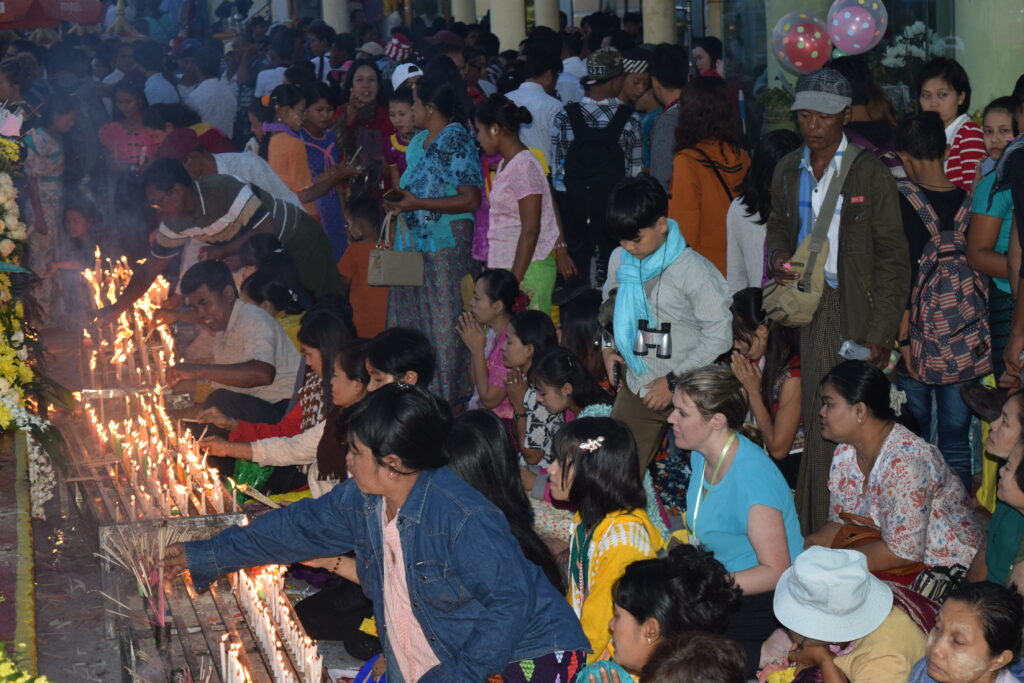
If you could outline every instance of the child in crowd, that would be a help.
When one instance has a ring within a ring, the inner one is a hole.
[[[329,130],[337,103],[335,94],[326,83],[308,83],[303,89],[304,98],[307,104],[305,120],[298,134],[306,146],[307,160],[312,178],[316,179],[317,184],[326,183],[336,180],[333,185],[328,185],[314,201],[322,225],[330,243],[335,261],[341,259],[347,245],[347,239],[339,185],[345,179],[358,174],[356,170],[346,165],[341,165],[339,151],[333,131]]]
[[[394,327],[385,330],[372,339],[367,349],[366,358],[366,368],[369,376],[368,391],[374,391],[385,385],[398,382],[406,384],[426,387],[433,378],[436,366],[436,354],[431,342],[422,332],[410,328]]]
[[[260,269],[244,280],[241,287],[241,294],[245,300],[258,306],[275,318],[295,345],[299,349],[298,334],[305,308],[298,293],[288,283],[277,277],[271,269],[264,270]]]
[[[75,124],[79,107],[78,98],[73,95],[51,99],[44,109],[38,126],[29,131],[24,137],[26,156],[24,169],[28,180],[28,196],[34,217],[33,229],[29,237],[28,267],[41,276],[57,258],[61,250],[60,229],[63,217],[63,179],[65,167],[65,152],[63,138]],[[54,278],[44,277],[34,289],[37,302],[44,309],[47,321],[52,324],[58,322],[55,282]]]
[[[102,215],[92,200],[80,193],[68,197],[64,206],[64,237],[60,240],[58,251],[60,260],[53,261],[47,265],[43,278],[55,280],[56,292],[56,314],[69,330],[81,330],[93,303],[80,273],[94,260],[94,251],[98,244],[97,237],[98,229],[102,223]]]
[[[386,328],[388,303],[388,287],[370,286],[368,282],[368,269],[370,252],[376,244],[378,227],[381,222],[379,201],[362,194],[349,200],[346,213],[346,227],[348,234],[348,246],[337,267],[347,288],[357,332],[364,337],[373,338]]]
[[[799,353],[799,330],[768,321],[763,309],[763,294],[761,288],[751,287],[735,292],[731,309],[733,316],[733,350],[731,354],[731,365],[733,372],[743,385],[749,399],[751,412],[758,427],[767,452],[779,466],[791,488],[795,488],[803,446],[803,435],[801,413],[801,381]]]
[[[252,101],[247,112],[251,135],[244,147],[243,152],[257,154],[266,160],[266,146],[262,144],[265,136],[264,125],[273,122],[273,110],[263,102],[263,98],[257,98]]]
[[[588,663],[601,658],[610,644],[609,622],[613,615],[612,590],[628,565],[635,561],[654,558],[666,541],[645,513],[646,497],[636,465],[636,445],[628,426],[611,418],[581,418],[563,427],[555,437],[555,459],[550,468],[552,497],[557,500],[570,502],[576,509],[567,570],[570,585],[568,598],[578,617],[592,649]]]
[[[464,480],[480,492],[505,514],[512,532],[517,539],[524,555],[543,570],[551,583],[562,594],[566,589],[565,582],[551,552],[535,531],[533,510],[520,482],[518,460],[505,424],[490,411],[470,410],[455,420],[444,447],[444,452],[450,468]]]
[[[676,221],[667,217],[669,199],[661,183],[649,175],[621,180],[610,197],[606,230],[622,248],[611,255],[608,267],[608,292],[617,289],[613,324],[615,346],[603,350],[611,377],[615,363],[625,363],[624,381],[619,384],[613,415],[628,424],[636,439],[640,470],[645,470],[655,456],[665,434],[676,374],[712,363],[731,346],[731,316],[728,309],[729,298],[725,280],[713,264],[688,246]],[[646,330],[642,340],[637,337]]]
[[[512,315],[526,309],[517,280],[508,270],[488,269],[477,277],[469,311],[462,314],[457,322],[457,332],[471,353],[470,378],[475,390],[470,401],[470,408],[482,407],[491,410],[504,420],[511,421],[514,413],[508,398],[505,380],[510,370],[505,366],[503,355],[508,324]]]
[[[406,149],[416,130],[412,111],[414,98],[412,88],[407,85],[403,85],[396,89],[389,98],[389,119],[396,131],[388,139],[385,145],[384,156],[388,169],[388,189],[400,187],[400,177],[407,169],[406,156]]]
[[[543,471],[551,462],[551,445],[555,433],[564,421],[563,415],[559,413],[552,414],[538,401],[536,389],[528,384],[527,377],[532,364],[549,350],[557,347],[557,336],[552,322],[546,314],[531,310],[513,315],[506,329],[506,337],[503,353],[505,366],[511,369],[506,378],[508,397],[513,408],[514,432],[519,444],[522,465]]]
[[[538,402],[553,414],[565,414],[567,420],[571,417],[610,417],[612,398],[606,391],[602,389],[587,371],[578,357],[568,349],[560,348],[551,350],[538,360],[529,371],[530,384],[536,389]]]
[[[610,384],[600,348],[602,344],[601,338],[603,330],[599,321],[602,294],[597,289],[588,289],[559,306],[558,329],[560,345],[573,352],[580,359],[588,373],[604,388],[614,395],[614,389]]]

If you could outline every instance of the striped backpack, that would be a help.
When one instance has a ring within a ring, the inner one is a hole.
[[[932,236],[922,250],[917,280],[913,287],[909,331],[911,364],[915,374],[924,384],[945,385],[976,378],[991,372],[990,328],[988,318],[988,280],[968,265],[966,251],[966,231],[971,215],[971,196],[969,192],[956,215],[952,230],[943,230],[938,217],[924,193],[913,183],[902,181],[897,184],[901,193],[916,211]]]

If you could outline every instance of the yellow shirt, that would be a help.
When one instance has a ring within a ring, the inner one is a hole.
[[[870,683],[907,681],[915,663],[924,656],[926,639],[925,634],[902,609],[894,606],[885,621],[875,631],[858,641],[852,652],[835,657],[835,664],[846,676],[851,683]]]
[[[292,342],[297,350],[301,352],[300,343],[297,336],[301,325],[303,314],[289,314],[281,310],[275,317],[276,320],[283,329],[288,337]]]
[[[570,566],[568,600],[573,607],[590,642],[592,652],[588,657],[588,664],[600,659],[606,649],[610,650],[610,633],[608,625],[613,613],[612,589],[629,564],[639,560],[655,558],[664,541],[657,529],[653,526],[644,510],[637,509],[630,512],[619,511],[606,516],[594,530],[587,552],[587,590],[585,595],[579,584],[578,567]],[[578,512],[574,517],[574,529],[582,521]]]

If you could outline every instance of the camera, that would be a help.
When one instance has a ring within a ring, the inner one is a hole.
[[[656,348],[656,357],[663,359],[671,358],[672,348],[670,332],[671,323],[661,323],[660,330],[649,329],[649,321],[641,318],[638,322],[638,330],[634,341],[633,354],[647,356],[649,348]]]

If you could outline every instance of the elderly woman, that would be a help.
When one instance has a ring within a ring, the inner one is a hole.
[[[906,575],[927,566],[969,566],[982,539],[962,483],[936,448],[898,423],[894,387],[878,367],[864,361],[844,361],[831,370],[822,381],[822,435],[838,444],[832,463],[828,486],[830,493],[830,522],[807,538],[807,546],[853,547],[845,537],[851,523],[880,531],[878,538],[855,547],[866,556],[870,571]]]
[[[386,210],[402,212],[409,229],[409,241],[399,234],[396,244],[397,249],[423,252],[423,286],[394,286],[389,289],[388,326],[402,325],[420,330],[437,345],[437,372],[432,390],[451,401],[470,393],[468,374],[469,352],[455,333],[455,322],[464,308],[460,281],[474,269],[471,253],[473,230],[472,212],[480,206],[482,178],[476,142],[465,124],[465,114],[459,107],[459,95],[451,81],[439,72],[428,72],[416,85],[413,114],[417,127],[423,129],[410,141],[406,153],[408,167],[401,179],[400,199],[385,200]]]

